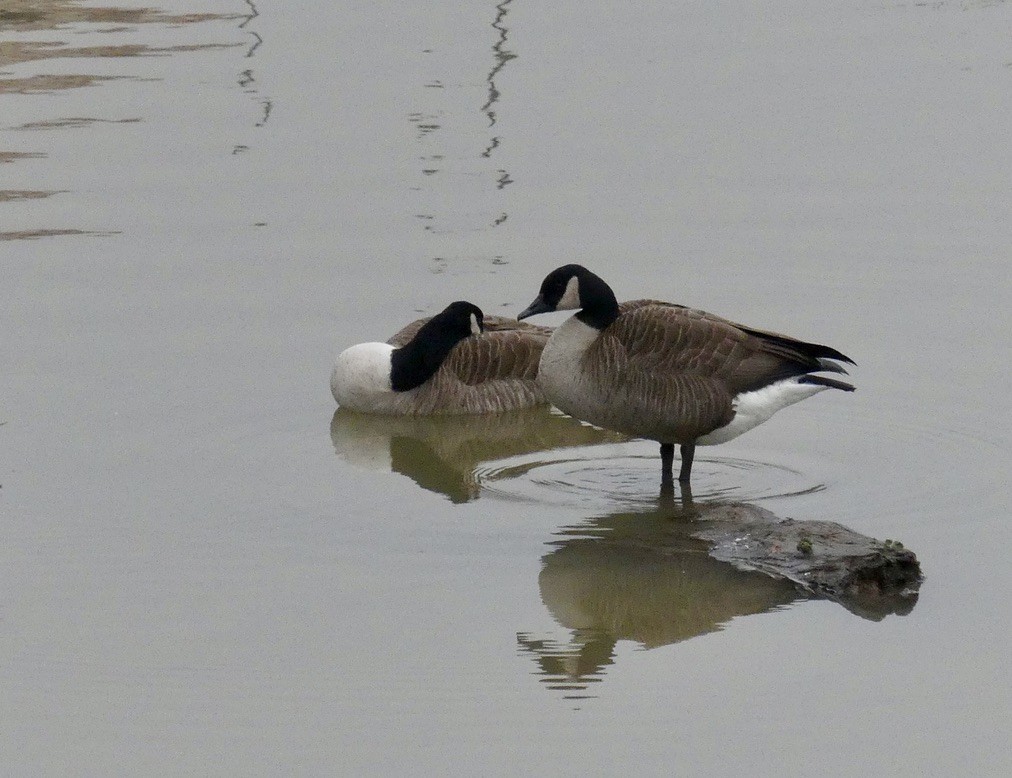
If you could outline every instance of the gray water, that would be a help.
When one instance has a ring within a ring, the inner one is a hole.
[[[1011,770],[1009,661],[1010,272],[1012,236],[1012,7],[1003,2],[561,3],[418,3],[8,0],[0,5],[0,524],[0,751],[9,774],[293,774],[1005,775]],[[658,297],[835,346],[856,359],[856,394],[823,393],[726,446],[700,450],[693,476],[697,503],[754,505],[781,517],[838,522],[868,536],[899,539],[919,556],[926,579],[910,612],[870,617],[756,574],[738,572],[669,537],[671,519],[658,502],[656,445],[620,439],[541,410],[506,421],[401,423],[336,415],[327,380],[335,353],[354,342],[384,339],[406,322],[464,297],[495,314],[519,312],[554,266],[581,261],[611,282],[619,298]]]

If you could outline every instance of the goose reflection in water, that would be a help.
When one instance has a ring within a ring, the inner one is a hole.
[[[336,453],[350,463],[372,469],[388,470],[408,476],[423,489],[443,494],[455,503],[469,502],[479,497],[482,466],[498,460],[549,450],[625,441],[625,435],[595,428],[543,406],[511,412],[485,415],[409,416],[381,416],[358,413],[339,408],[332,417],[330,432]]]
[[[737,617],[768,612],[808,599],[831,599],[862,618],[878,621],[891,614],[906,615],[916,604],[920,572],[915,556],[898,544],[882,543],[831,522],[784,519],[747,501],[694,500],[686,484],[679,490],[662,480],[659,497],[622,510],[558,531],[553,550],[543,557],[539,583],[543,603],[558,624],[571,633],[565,640],[522,633],[516,635],[522,653],[534,655],[544,683],[573,697],[584,696],[588,685],[601,680],[620,640],[630,640],[648,649],[719,631]],[[418,485],[460,503],[476,499],[484,488],[508,493],[510,481],[530,482],[532,471],[560,464],[569,491],[599,487],[604,474],[635,466],[640,460],[599,445],[626,442],[622,435],[598,429],[543,407],[486,416],[388,417],[336,410],[331,421],[331,436],[338,456],[353,464],[407,475]],[[502,468],[503,461],[565,448],[569,453]],[[612,465],[604,472],[596,466],[602,456]],[[553,493],[562,482],[549,479]]]
[[[587,696],[587,686],[602,681],[605,669],[615,661],[617,641],[630,640],[647,649],[672,644],[721,630],[735,618],[773,611],[804,600],[820,598],[834,599],[854,614],[876,622],[891,614],[907,615],[916,603],[920,571],[912,554],[902,551],[891,561],[893,547],[828,522],[783,520],[766,510],[750,504],[685,504],[678,506],[664,495],[654,511],[616,513],[562,530],[553,550],[543,557],[539,585],[542,601],[559,626],[571,632],[566,641],[519,632],[517,639],[521,652],[534,656],[543,683],[576,699]],[[847,581],[838,591],[821,590],[807,579],[812,568],[860,556],[868,570],[874,567],[863,554],[873,558],[881,553],[887,563],[901,559],[909,562],[878,580]],[[807,537],[817,550],[815,555],[779,546],[798,537]]]
[[[588,685],[602,681],[604,670],[614,662],[617,641],[630,640],[647,649],[667,645],[720,630],[735,617],[767,612],[807,597],[790,582],[753,572],[744,572],[707,556],[707,543],[690,537],[683,521],[659,514],[618,514],[595,523],[591,529],[614,535],[598,537],[571,537],[556,543],[556,548],[544,557],[538,585],[544,605],[558,624],[571,632],[568,642],[521,633],[516,636],[522,651],[534,655],[542,682],[572,698],[585,697]]]

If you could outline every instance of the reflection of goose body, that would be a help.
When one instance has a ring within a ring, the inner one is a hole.
[[[602,631],[617,639],[633,640],[648,648],[674,643],[718,630],[734,617],[764,612],[804,597],[791,582],[742,571],[708,557],[703,543],[673,543],[657,548],[582,538],[569,540],[545,558],[539,582],[542,600],[560,626],[576,631]]]
[[[691,537],[699,519],[706,520],[706,507],[692,519],[671,515],[671,507],[639,513],[619,513],[593,520],[588,524],[566,529],[552,551],[544,556],[538,582],[542,601],[554,620],[569,633],[564,639],[521,632],[517,637],[521,648],[535,656],[544,684],[574,695],[585,694],[588,684],[601,680],[608,666],[615,662],[617,641],[630,640],[646,648],[660,647],[719,631],[737,617],[768,612],[806,597],[792,583],[751,572],[743,572],[708,556],[705,544]]]
[[[544,396],[536,381],[539,358],[551,330],[499,317],[484,318],[480,308],[459,300],[436,316],[409,324],[385,343],[363,343],[348,348],[338,356],[331,378],[331,390],[338,404],[345,408],[367,413],[401,415],[470,414],[515,410],[545,403]]]
[[[743,503],[697,503],[682,513],[662,499],[657,509],[639,513],[615,513],[565,530],[544,559],[538,583],[543,603],[559,625],[571,633],[567,640],[537,638],[525,632],[517,638],[524,649],[536,654],[547,684],[558,685],[562,677],[572,689],[598,675],[614,661],[616,641],[630,639],[649,649],[722,630],[734,618],[771,611],[813,597],[828,597],[862,618],[878,621],[890,614],[905,615],[916,605],[920,571],[913,554],[830,522],[785,520],[757,506]],[[808,553],[798,550],[799,538],[808,538]],[[833,581],[841,584],[830,592],[822,586]]]
[[[422,488],[448,495],[453,502],[465,502],[477,498],[480,491],[480,471],[491,462],[544,451],[622,441],[624,437],[616,433],[595,428],[542,406],[505,413],[474,416],[452,415],[422,416],[381,416],[358,413],[339,408],[332,418],[330,431],[335,450],[343,459],[358,465],[406,474]]]
[[[852,385],[816,373],[845,371],[833,361],[853,362],[835,349],[740,325],[707,313],[654,300],[640,300],[619,304],[607,283],[580,265],[566,265],[547,275],[537,298],[518,318],[556,310],[580,309],[555,331],[542,353],[539,377],[549,401],[573,416],[607,428],[660,442],[664,475],[670,478],[674,443],[681,445],[682,463],[679,480],[688,484],[695,446],[724,443],[768,420],[776,411],[829,388],[852,391]]]

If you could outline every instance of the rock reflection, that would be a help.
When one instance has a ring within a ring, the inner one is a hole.
[[[906,614],[915,606],[919,569],[908,570],[906,582],[888,581],[880,588],[858,584],[833,593],[792,572],[797,558],[810,560],[809,568],[821,564],[820,543],[826,538],[840,539],[867,568],[863,553],[889,555],[889,546],[828,523],[784,521],[768,511],[749,504],[678,504],[664,497],[653,511],[616,513],[561,531],[554,550],[544,556],[539,582],[542,601],[556,622],[571,633],[566,641],[522,632],[517,637],[521,652],[534,655],[543,683],[570,698],[587,697],[588,685],[602,681],[605,668],[615,662],[617,641],[629,640],[649,649],[716,632],[738,617],[772,611],[799,601],[823,597],[833,599],[864,618],[879,620],[892,613]],[[769,551],[769,546],[747,548],[734,558],[721,553],[722,545],[740,543],[759,527],[771,533],[783,532],[785,541],[800,528],[815,540],[815,555],[791,548],[777,548],[782,564],[763,568],[753,563]]]
[[[511,457],[545,451],[625,440],[621,435],[592,427],[544,407],[540,407],[507,413],[472,416],[392,417],[356,413],[338,408],[331,420],[331,436],[337,454],[350,463],[372,469],[388,470],[408,476],[423,489],[443,494],[456,503],[471,501],[480,496],[482,471],[490,463]]]

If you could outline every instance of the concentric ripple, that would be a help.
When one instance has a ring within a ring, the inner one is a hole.
[[[635,442],[623,445],[588,447],[557,452],[544,452],[490,463],[474,473],[483,495],[541,504],[594,509],[649,507],[656,504],[660,487],[660,461],[653,445]],[[785,466],[756,460],[728,457],[699,455],[698,450],[693,469],[693,495],[695,499],[751,502],[823,491],[826,486],[803,473]]]

